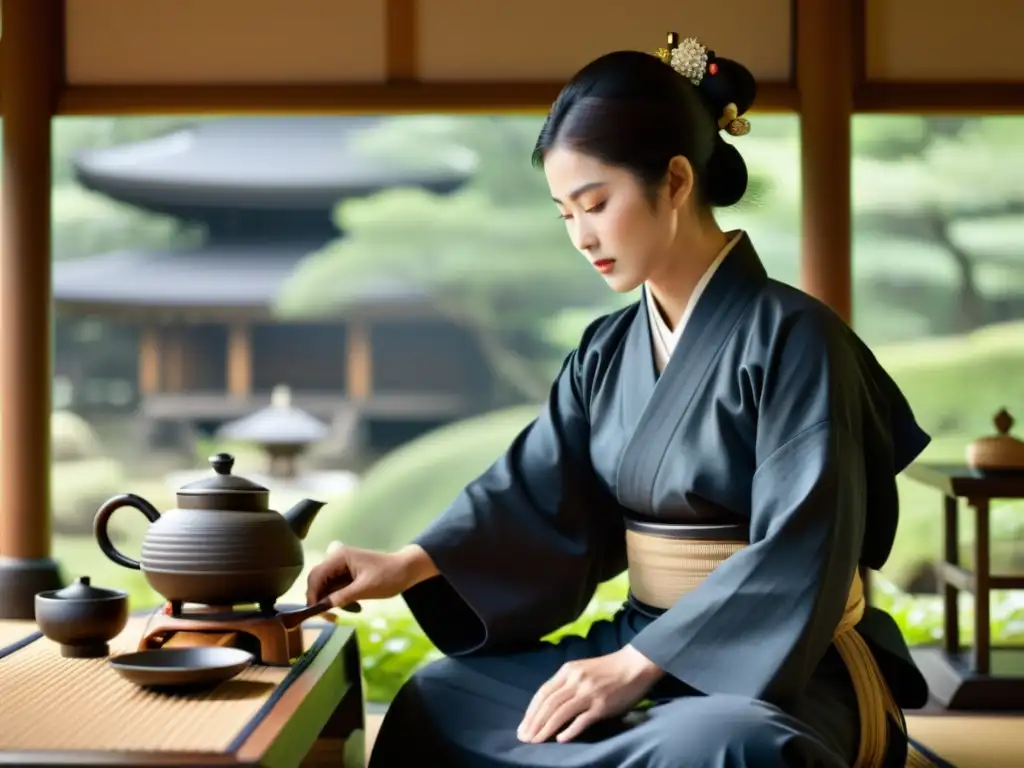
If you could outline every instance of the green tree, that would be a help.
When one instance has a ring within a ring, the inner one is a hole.
[[[543,174],[531,166],[530,157],[543,119],[539,117],[427,116],[390,120],[363,135],[357,147],[384,165],[430,170],[440,162],[473,171],[472,181],[461,191],[449,197],[400,188],[367,199],[342,202],[337,213],[338,226],[346,234],[309,258],[283,290],[278,307],[286,316],[338,312],[382,282],[391,282],[397,277],[427,291],[450,311],[482,325],[520,361],[538,361],[540,380],[546,380],[585,320],[637,297],[614,295],[574,251],[551,201]],[[753,173],[751,198],[762,202],[769,196],[765,176]]]
[[[916,299],[919,310],[929,314],[933,332],[965,332],[995,320],[1024,315],[1024,251],[1019,246],[1024,229],[1024,189],[1017,168],[1024,167],[1024,121],[1016,117],[962,118],[863,116],[854,121],[855,225],[859,235],[905,243],[908,256],[872,278],[872,287],[884,301]],[[954,277],[951,301],[936,301],[934,282],[943,272],[930,263],[914,270],[910,254],[920,245],[949,259]]]
[[[164,117],[61,117],[54,121],[52,143],[52,251],[55,259],[76,258],[123,248],[163,248],[192,245],[201,241],[203,233],[170,217],[146,212],[84,188],[75,181],[72,161],[81,152],[147,139],[189,126],[197,121]]]
[[[550,199],[542,174],[530,165],[530,155],[541,121],[533,118],[462,117],[425,117],[393,119],[362,136],[357,148],[383,163],[414,169],[436,168],[439,161],[472,172],[472,181],[449,197],[416,189],[398,188],[368,198],[342,202],[336,213],[339,229],[346,234],[310,257],[284,288],[278,310],[287,315],[313,315],[341,311],[383,283],[403,282],[428,292],[446,311],[479,324],[522,366],[538,362],[537,381],[549,378],[552,366],[565,349],[554,350],[543,329],[562,311],[580,307],[604,309],[617,299],[573,250]]]

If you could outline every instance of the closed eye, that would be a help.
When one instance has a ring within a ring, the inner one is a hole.
[[[601,212],[606,208],[607,201],[602,201],[587,209],[584,212],[588,214],[596,214]],[[573,218],[571,214],[559,212],[558,216],[559,218],[566,221]]]

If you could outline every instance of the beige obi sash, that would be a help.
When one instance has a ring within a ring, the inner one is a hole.
[[[652,526],[640,524],[645,530],[630,530],[631,521],[627,521],[626,540],[630,589],[637,600],[654,608],[667,610],[686,594],[697,587],[705,578],[730,556],[747,546],[747,541],[704,538],[715,529],[710,526]],[[874,657],[862,636],[854,629],[863,616],[866,606],[863,582],[859,572],[854,577],[843,616],[834,634],[834,643],[850,673],[857,700],[861,726],[860,743],[854,768],[877,768],[883,765],[888,745],[887,714],[892,715],[895,722],[902,725],[902,716]],[[721,526],[724,535],[738,530],[737,526]]]

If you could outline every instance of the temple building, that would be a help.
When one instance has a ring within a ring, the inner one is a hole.
[[[431,170],[369,161],[351,146],[353,137],[381,122],[379,118],[326,117],[260,118],[202,121],[154,139],[84,152],[75,161],[73,172],[84,187],[142,210],[170,216],[205,233],[202,246],[193,249],[127,250],[56,262],[53,280],[57,315],[56,374],[71,384],[70,407],[84,413],[101,409],[141,417],[151,439],[178,441],[192,429],[207,433],[268,405],[273,387],[288,386],[296,405],[331,425],[356,425],[371,445],[381,449],[400,443],[426,429],[504,404],[509,396],[500,394],[477,330],[444,316],[426,295],[397,278],[366,293],[357,304],[332,317],[296,322],[276,317],[273,309],[279,290],[301,260],[339,236],[332,214],[339,201],[398,186],[415,186],[446,195],[462,187],[471,170],[439,164]],[[84,324],[99,322],[127,341],[126,353],[100,357],[80,346]],[[95,396],[97,381],[121,383],[118,397]]]

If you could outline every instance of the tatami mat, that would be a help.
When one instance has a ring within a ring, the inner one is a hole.
[[[0,621],[0,653],[4,652],[12,646],[34,635],[38,635],[38,628],[34,621]]]
[[[62,657],[56,644],[44,637],[0,659],[0,671],[5,695],[0,698],[0,750],[140,750],[153,751],[186,749],[198,752],[223,752],[289,674],[291,668],[252,665],[234,679],[204,693],[187,696],[172,696],[139,688],[116,673],[105,659],[70,659]],[[136,650],[146,619],[135,618],[111,644],[112,654]],[[319,634],[318,629],[305,631],[306,647],[312,646]]]

